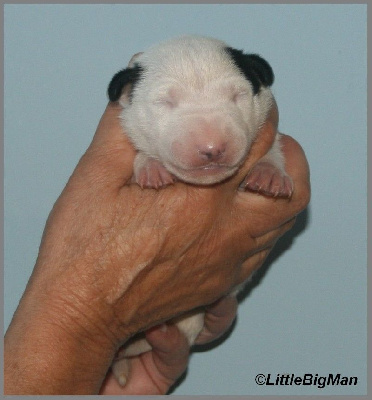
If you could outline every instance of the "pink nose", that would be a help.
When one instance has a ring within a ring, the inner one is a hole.
[[[198,154],[201,160],[211,162],[217,162],[222,160],[224,156],[224,154],[226,150],[226,144],[224,143],[213,143],[203,146],[198,147]]]

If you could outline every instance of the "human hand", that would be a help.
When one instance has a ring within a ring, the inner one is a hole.
[[[81,160],[52,211],[47,223],[35,272],[42,271],[45,286],[49,288],[57,275],[59,279],[55,294],[60,292],[62,302],[76,304],[81,296],[88,296],[83,313],[90,313],[94,319],[99,309],[108,319],[106,324],[119,340],[201,304],[210,303],[242,282],[260,265],[278,237],[292,226],[294,216],[306,205],[308,198],[308,178],[303,154],[292,138],[283,137],[284,153],[288,155],[287,169],[297,178],[296,191],[290,201],[273,200],[236,190],[254,161],[252,157],[260,158],[270,144],[271,136],[266,135],[256,142],[246,163],[237,175],[223,184],[210,187],[196,187],[179,183],[165,190],[142,190],[136,185],[126,185],[132,174],[133,149],[128,143],[118,122],[119,107],[109,104],[100,124],[92,144]],[[61,293],[63,277],[68,285],[68,292]],[[97,302],[93,310],[90,303],[92,298]],[[300,162],[291,167],[291,158]],[[76,264],[82,273],[75,274]],[[127,311],[127,304],[131,304],[131,312]],[[89,293],[81,291],[89,286]],[[157,295],[161,286],[162,296]]]
[[[279,237],[293,225],[295,215],[304,208],[309,200],[309,175],[306,159],[300,146],[290,137],[282,136],[287,171],[294,181],[295,189],[290,200],[272,199],[238,190],[240,184],[251,167],[269,148],[276,130],[275,111],[264,127],[247,160],[237,175],[222,184],[209,187],[196,187],[179,183],[160,191],[142,190],[136,185],[129,185],[135,152],[122,132],[118,118],[120,108],[114,104],[109,104],[103,116],[91,145],[79,163],[48,218],[35,268],[5,339],[6,351],[6,380],[8,392],[61,394],[66,393],[97,394],[118,347],[136,332],[147,329],[193,308],[212,303],[249,277],[262,263]],[[33,373],[33,379],[24,379],[27,374]]]
[[[163,394],[167,393],[187,368],[189,356],[189,345],[186,339],[179,330],[176,325],[170,324],[163,324],[152,328],[146,332],[146,338],[152,346],[152,350],[135,357],[131,358],[131,373],[125,387],[121,386],[111,371],[107,375],[100,390],[100,394],[105,395],[140,395]],[[202,344],[210,342],[221,336],[231,325],[236,316],[237,304],[236,298],[231,296],[227,296],[206,307],[205,312],[205,325],[194,344]]]

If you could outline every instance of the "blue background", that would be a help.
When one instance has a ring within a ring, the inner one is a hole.
[[[308,211],[300,216],[293,232],[282,239],[240,306],[238,320],[230,337],[214,349],[195,353],[192,357],[187,377],[173,393],[178,394],[246,395],[259,394],[362,394],[366,393],[367,315],[366,205],[367,193],[366,178],[367,140],[366,5],[144,5],[5,5],[5,329],[9,323],[33,268],[47,215],[80,157],[88,145],[107,102],[106,93],[107,85],[113,74],[126,65],[132,55],[158,41],[182,34],[190,33],[216,37],[235,47],[259,53],[269,61],[277,75],[273,90],[280,108],[280,130],[296,138],[304,147],[311,167],[312,199]],[[326,375],[333,373],[359,377],[358,386],[319,388],[312,386],[277,387],[256,385],[253,378],[259,373],[276,375],[285,373]]]

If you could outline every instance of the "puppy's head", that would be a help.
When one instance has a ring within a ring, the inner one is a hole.
[[[234,173],[244,160],[259,128],[263,123],[272,102],[271,87],[274,77],[271,67],[263,58],[254,54],[246,54],[217,40],[197,37],[186,37],[162,43],[135,57],[127,68],[117,73],[113,78],[108,89],[108,94],[111,101],[119,101],[123,107],[122,117],[123,127],[137,149],[152,157],[160,160],[168,170],[182,180],[193,183],[209,184],[221,181]]]

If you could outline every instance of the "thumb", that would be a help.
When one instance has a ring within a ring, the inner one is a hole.
[[[77,175],[84,180],[86,184],[92,184],[96,185],[102,183],[106,186],[112,185],[112,188],[118,189],[128,182],[132,175],[133,171],[133,163],[136,152],[123,130],[120,123],[120,113],[122,109],[119,104],[109,102],[101,118],[91,144],[79,162],[77,167],[73,175]]]
[[[276,101],[273,99],[272,105],[265,122],[260,129],[257,135],[257,137],[252,146],[249,153],[249,160],[255,162],[259,159],[265,155],[272,145],[274,141],[275,135],[277,134],[279,119],[279,113]]]

